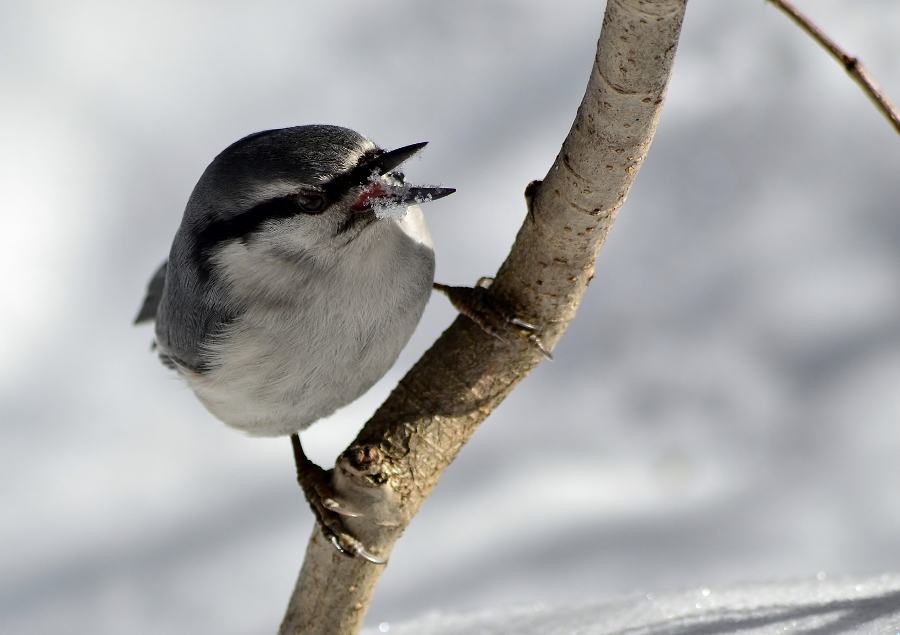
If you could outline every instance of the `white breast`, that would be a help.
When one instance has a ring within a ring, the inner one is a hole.
[[[420,210],[414,206],[401,221],[380,221],[366,232],[372,232],[366,241],[357,239],[334,266],[327,267],[276,257],[265,257],[237,240],[223,248],[216,260],[224,267],[237,297],[248,299],[246,311],[207,347],[212,369],[200,375],[184,375],[187,382],[207,408],[225,423],[255,436],[281,436],[299,431],[359,397],[389,370],[416,327],[430,295],[434,266],[431,238]]]

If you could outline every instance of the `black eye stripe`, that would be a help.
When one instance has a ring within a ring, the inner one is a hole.
[[[212,222],[197,233],[193,249],[193,256],[201,271],[208,275],[211,269],[209,259],[213,249],[224,242],[230,240],[244,238],[259,230],[262,224],[272,219],[287,218],[297,215],[300,211],[295,196],[269,200],[259,204],[247,211],[231,218]]]

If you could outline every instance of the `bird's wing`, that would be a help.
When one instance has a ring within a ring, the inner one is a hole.
[[[157,314],[157,310],[162,297],[166,276],[167,264],[167,260],[159,268],[149,282],[146,295],[140,310],[134,322],[136,324],[154,320]]]

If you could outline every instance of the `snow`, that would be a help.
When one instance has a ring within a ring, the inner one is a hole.
[[[365,629],[362,634],[390,633],[394,635],[625,635],[707,635],[730,633],[753,635],[772,635],[790,633],[806,635],[893,635],[900,632],[900,576],[887,574],[874,578],[842,578],[833,580],[820,573],[812,580],[715,588],[706,587],[682,592],[657,595],[651,593],[612,601],[550,607],[541,605],[503,610],[486,610],[466,615],[432,614],[398,624],[383,622],[376,627]]]
[[[387,219],[400,220],[407,214],[408,206],[399,204],[389,199],[378,199],[372,204],[372,208],[377,218],[382,219]]]
[[[308,123],[334,123],[358,130],[386,149],[428,140],[420,159],[402,167],[410,183],[444,183],[458,192],[423,209],[435,241],[438,282],[468,285],[497,271],[524,217],[523,189],[550,166],[582,97],[604,6],[587,0],[447,3],[402,0],[301,3],[279,0],[238,3],[163,0],[105,4],[37,0],[0,3],[0,458],[0,632],[18,635],[276,633],[314,521],[295,484],[289,441],[249,439],[219,424],[149,351],[152,328],[131,326],[148,280],[167,253],[190,191],[213,156],[251,131]],[[396,546],[368,616],[369,629],[438,611],[445,615],[516,606],[619,606],[610,599],[632,596],[637,616],[648,591],[688,611],[699,589],[718,595],[744,581],[811,580],[821,571],[867,579],[900,569],[900,149],[895,133],[838,65],[771,6],[750,0],[690,0],[672,83],[652,149],[599,258],[596,276],[552,363],[542,363],[473,436]],[[900,4],[892,0],[797,0],[836,40],[862,59],[888,95],[900,102]],[[396,382],[456,316],[437,294],[395,369],[363,399],[304,433],[304,447],[321,464],[331,464]]]

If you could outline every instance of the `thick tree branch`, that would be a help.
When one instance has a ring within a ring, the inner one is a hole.
[[[784,0],[768,0],[786,14],[843,65],[846,71],[859,85],[891,123],[897,132],[900,133],[900,112],[883,92],[859,60],[845,52],[841,48],[794,6]]]
[[[609,0],[592,72],[572,128],[544,181],[529,187],[527,194],[533,203],[508,257],[490,290],[529,322],[545,325],[543,340],[551,348],[565,331],[592,276],[596,257],[650,147],[666,91],[687,0]],[[504,344],[484,333],[467,318],[459,317],[409,372],[336,463],[332,483],[340,499],[366,517],[347,519],[347,527],[374,552],[386,557],[443,472],[482,421],[541,360],[541,353],[518,343]],[[281,631],[283,635],[304,633],[352,635],[360,629],[383,567],[340,555],[315,528]]]

